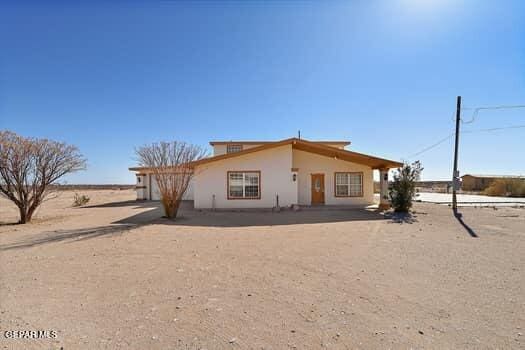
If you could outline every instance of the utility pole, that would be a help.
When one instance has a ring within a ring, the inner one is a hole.
[[[458,158],[459,133],[460,124],[461,104],[461,96],[457,96],[456,124],[455,139],[454,162],[453,174],[452,181],[453,188],[452,197],[452,206],[453,210],[457,210],[457,199],[456,192],[459,186]]]

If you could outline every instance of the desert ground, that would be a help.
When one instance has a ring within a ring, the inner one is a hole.
[[[43,204],[32,224],[12,225],[17,219],[17,209],[4,199],[0,199],[0,343],[3,349],[331,349],[513,349],[525,348],[525,208],[462,208],[457,218],[446,205],[416,203],[414,215],[404,217],[357,209],[308,209],[297,212],[220,212],[198,211],[185,207],[177,221],[162,219],[158,202],[136,202],[133,190],[106,190],[81,192],[91,197],[90,203],[80,208],[72,208],[73,191],[66,191]],[[5,339],[5,330],[55,330],[57,339]]]

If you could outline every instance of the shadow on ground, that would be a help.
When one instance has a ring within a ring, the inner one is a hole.
[[[453,209],[454,216],[457,220],[460,223],[470,236],[474,238],[478,238],[478,236],[474,230],[468,225],[467,225],[463,219],[463,214],[458,211],[457,209]]]
[[[417,218],[417,213],[413,212],[403,213],[392,212],[388,212],[384,214],[385,219],[390,219],[392,223],[405,224],[412,224],[418,221]]]
[[[112,236],[119,235],[138,226],[129,224],[127,225],[112,225],[78,229],[66,230],[59,230],[44,232],[21,240],[17,242],[7,244],[0,246],[0,251],[4,251],[16,249],[29,248],[49,243],[55,243],[68,240],[69,241],[79,241],[104,236]]]
[[[225,227],[270,226],[305,224],[328,223],[353,221],[388,220],[380,211],[354,208],[314,209],[301,210],[299,211],[283,210],[278,213],[270,210],[234,210],[222,211],[200,210],[193,209],[193,201],[187,201],[183,202],[176,220],[162,218],[162,213],[160,202],[151,202],[156,204],[155,208],[125,218],[114,222],[114,224],[131,224],[135,225],[147,223],[184,226]]]
[[[253,211],[224,211],[194,210],[192,201],[186,201],[182,203],[177,220],[162,218],[161,204],[157,201],[125,201],[80,207],[76,210],[81,210],[89,208],[114,208],[133,207],[130,209],[141,209],[139,213],[113,222],[109,225],[78,229],[49,231],[23,238],[17,242],[1,245],[0,251],[28,248],[45,244],[66,241],[77,241],[100,237],[110,237],[122,234],[138,227],[151,224],[181,226],[220,227],[276,226],[283,225],[310,224],[381,220],[389,220],[393,223],[412,223],[416,221],[415,217],[409,214],[383,213],[376,210],[353,208],[308,208],[298,211],[284,210],[277,212],[257,210]]]

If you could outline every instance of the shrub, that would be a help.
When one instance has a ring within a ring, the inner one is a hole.
[[[482,193],[489,196],[496,196],[519,197],[525,197],[525,179],[497,179],[490,184]]]
[[[418,161],[411,164],[405,163],[402,167],[398,169],[396,174],[394,174],[394,179],[389,188],[389,192],[392,206],[396,212],[408,212],[412,205],[412,201],[416,193],[416,182],[419,181],[421,172],[423,169],[420,162]]]
[[[84,205],[88,203],[90,199],[88,196],[84,195],[80,195],[77,193],[75,193],[74,198],[73,205],[74,207],[78,207]]]

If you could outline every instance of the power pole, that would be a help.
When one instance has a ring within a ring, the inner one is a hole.
[[[460,124],[461,104],[461,96],[457,96],[456,124],[455,139],[454,162],[453,174],[452,181],[453,188],[452,197],[452,206],[453,210],[457,210],[457,199],[456,192],[459,186],[458,158],[459,133]]]

